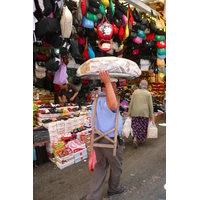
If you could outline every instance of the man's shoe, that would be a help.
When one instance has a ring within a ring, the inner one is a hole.
[[[111,196],[124,193],[126,191],[126,187],[124,186],[120,186],[120,189],[118,191],[114,192],[108,192],[110,191],[107,192],[108,196]]]

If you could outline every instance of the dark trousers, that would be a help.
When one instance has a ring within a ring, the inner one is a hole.
[[[122,172],[122,168],[123,152],[122,148],[123,147],[118,144],[118,146],[116,150],[116,156],[113,156],[113,149],[109,148],[104,148],[94,147],[94,148],[96,155],[97,162],[95,166],[95,168],[93,172],[91,181],[89,186],[89,190],[86,199],[89,200],[99,200],[101,196],[102,190],[103,190],[106,177],[109,165],[110,165],[110,174],[108,184],[108,191],[110,192],[114,192],[118,190],[119,188],[120,177]],[[110,144],[110,142],[104,138],[102,138],[96,141],[99,143],[105,143]]]

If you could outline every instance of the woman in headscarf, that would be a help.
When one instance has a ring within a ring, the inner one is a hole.
[[[149,83],[145,80],[141,80],[141,81],[139,85],[139,89],[135,90],[132,95],[128,113],[132,120],[131,126],[133,130],[133,144],[135,148],[138,148],[138,141],[140,141],[142,143],[144,143],[146,139],[147,133],[148,124],[149,120],[152,121],[153,121],[153,106],[151,93],[147,90],[148,84]]]

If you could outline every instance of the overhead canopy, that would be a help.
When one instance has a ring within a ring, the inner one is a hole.
[[[154,10],[150,7],[144,3],[139,0],[126,0],[124,1],[132,5],[137,8],[141,11],[146,13],[151,14],[151,11],[153,11],[153,15],[158,16],[160,16],[160,13]]]

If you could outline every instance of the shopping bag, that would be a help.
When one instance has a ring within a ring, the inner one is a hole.
[[[122,135],[126,137],[127,138],[128,138],[131,132],[131,119],[129,116],[125,121],[125,122],[122,129]]]
[[[88,164],[89,171],[93,172],[95,167],[96,161],[97,163],[95,151],[93,148],[92,152],[93,153],[89,155]]]
[[[156,125],[154,121],[150,121],[148,125],[147,134],[147,139],[152,138],[158,138],[158,127],[157,129]]]

